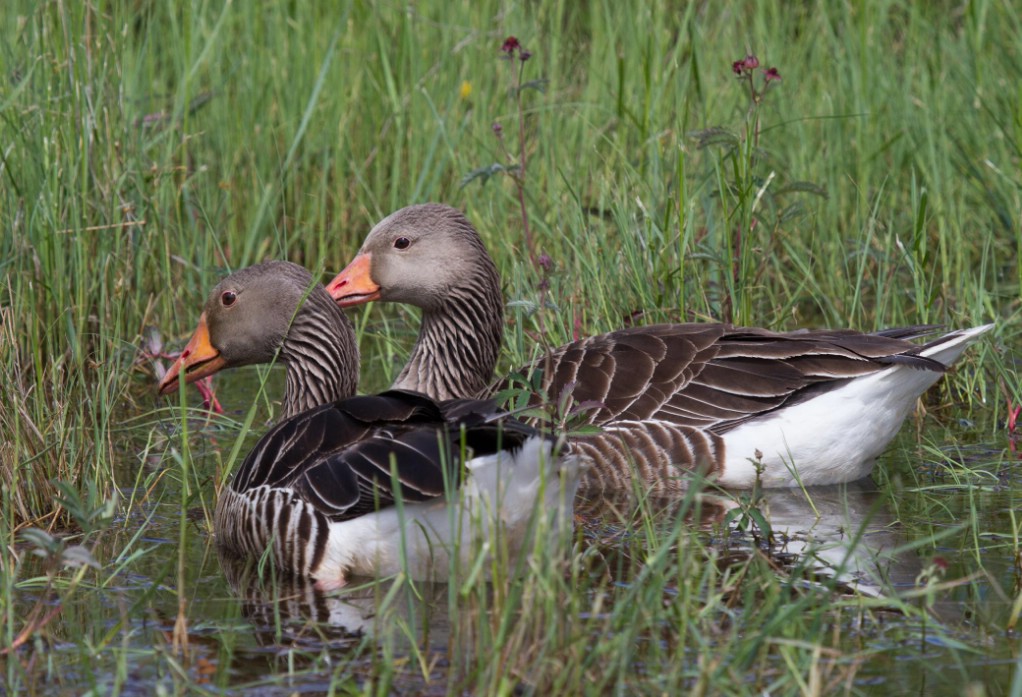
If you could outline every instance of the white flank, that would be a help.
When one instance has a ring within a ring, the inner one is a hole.
[[[843,386],[768,416],[754,419],[724,434],[726,461],[718,483],[731,488],[752,488],[757,476],[755,461],[757,450],[762,454],[761,484],[770,487],[844,483],[863,478],[870,473],[876,459],[895,436],[921,394],[942,377],[942,373],[896,364],[877,373],[852,379]],[[933,342],[920,354],[950,366],[971,343],[994,325],[987,325],[953,332]]]
[[[321,588],[341,586],[348,575],[387,576],[403,571],[416,580],[446,580],[451,572],[452,557],[457,557],[460,568],[467,571],[475,564],[480,554],[507,550],[512,564],[525,545],[530,529],[556,543],[563,532],[571,530],[573,502],[583,464],[578,456],[551,457],[552,442],[533,436],[515,454],[505,453],[475,458],[465,463],[469,474],[453,500],[443,497],[428,502],[404,504],[401,509],[395,506],[330,526],[325,556],[314,574]]]

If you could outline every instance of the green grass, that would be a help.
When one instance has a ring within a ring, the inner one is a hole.
[[[495,255],[511,307],[502,371],[523,363],[536,345],[640,322],[730,318],[762,327],[847,326],[863,330],[923,321],[960,327],[995,321],[998,329],[928,396],[921,438],[910,425],[893,450],[934,466],[882,464],[876,477],[908,544],[954,560],[945,579],[970,579],[936,595],[985,613],[981,595],[1004,598],[973,633],[943,629],[957,687],[984,676],[969,660],[1020,605],[1004,571],[1019,557],[1017,462],[1005,453],[1007,404],[1022,404],[1016,355],[1022,323],[1022,16],[1011,2],[749,4],[32,2],[12,0],[0,8],[0,649],[15,645],[31,608],[59,602],[65,608],[0,662],[10,689],[74,691],[54,676],[69,654],[51,646],[81,644],[79,655],[127,682],[137,665],[173,691],[201,690],[197,657],[218,658],[215,686],[250,680],[227,669],[245,635],[176,653],[176,616],[201,626],[208,590],[231,609],[207,611],[228,628],[239,608],[228,600],[215,563],[196,570],[218,482],[273,412],[273,379],[261,396],[237,399],[245,376],[221,381],[229,417],[207,424],[176,400],[154,400],[152,364],[139,353],[150,326],[175,346],[194,326],[207,288],[226,270],[275,256],[304,263],[326,279],[348,262],[374,221],[404,204],[435,199],[465,208]],[[905,622],[893,622],[912,638],[900,644],[882,620],[885,611],[828,592],[793,592],[799,574],[774,568],[775,555],[747,555],[736,562],[707,530],[657,518],[643,508],[620,525],[622,537],[600,543],[583,536],[566,566],[541,569],[503,590],[452,587],[437,612],[450,622],[449,665],[439,669],[430,651],[389,635],[331,654],[330,642],[295,649],[302,659],[274,664],[257,679],[278,685],[272,674],[327,674],[339,693],[385,693],[409,682],[439,692],[820,694],[860,674],[884,675],[882,647],[915,642],[919,601],[910,597]],[[374,306],[358,314],[365,390],[382,389],[398,369],[414,336],[415,313]],[[532,54],[521,78],[546,82],[522,93],[527,173],[460,185],[470,172],[493,164],[512,166],[491,126],[501,122],[507,149],[519,147],[515,65],[499,58],[505,36],[515,35]],[[44,570],[17,531],[33,527],[73,534],[102,568],[63,569],[59,549]],[[751,51],[784,77],[750,116],[748,97],[730,63]],[[122,590],[120,610],[104,614],[105,589],[137,573],[171,589],[171,596]],[[536,251],[550,256],[549,291],[539,289],[542,270],[528,263],[519,195],[522,194]],[[163,555],[140,531],[156,530],[186,552]],[[900,671],[897,684],[917,691],[935,673]],[[1007,694],[1010,670],[992,670],[987,694]],[[695,133],[724,128],[729,134],[702,148]],[[172,639],[135,620],[149,611]],[[170,507],[172,524],[156,525],[152,513]]]

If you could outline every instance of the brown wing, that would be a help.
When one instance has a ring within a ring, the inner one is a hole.
[[[586,422],[602,426],[625,420],[635,422],[651,419],[691,429],[710,429],[719,434],[750,418],[798,402],[832,388],[853,377],[868,374],[895,363],[907,363],[922,369],[944,370],[942,363],[917,355],[920,347],[902,338],[921,334],[929,327],[910,327],[871,335],[853,331],[805,331],[782,333],[718,324],[675,324],[630,328],[591,337],[561,347],[535,362],[523,372],[540,371],[544,393],[554,399],[568,391],[576,404],[588,402],[600,405],[587,412]],[[543,398],[538,395],[532,401],[537,404]]]

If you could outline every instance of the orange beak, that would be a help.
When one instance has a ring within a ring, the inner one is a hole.
[[[327,286],[327,290],[335,301],[340,307],[349,307],[373,301],[380,298],[380,287],[371,278],[371,253],[362,253],[355,257],[350,264],[333,279]]]
[[[158,394],[169,394],[178,388],[178,383],[182,375],[188,384],[222,370],[227,364],[218,351],[211,346],[205,313],[200,316],[198,326],[189,342],[178,358],[170,368],[158,385]]]

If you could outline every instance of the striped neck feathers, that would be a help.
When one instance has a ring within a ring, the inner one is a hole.
[[[485,393],[491,380],[498,356],[503,333],[503,300],[496,268],[487,254],[465,282],[451,289],[435,307],[424,308],[419,336],[408,361],[392,387],[419,391],[437,400],[481,396]]]
[[[280,351],[280,360],[287,365],[285,394],[283,401],[283,417],[287,418],[317,406],[354,395],[357,388],[359,373],[359,353],[352,325],[343,313],[326,294],[314,292],[310,294],[294,318]]]

